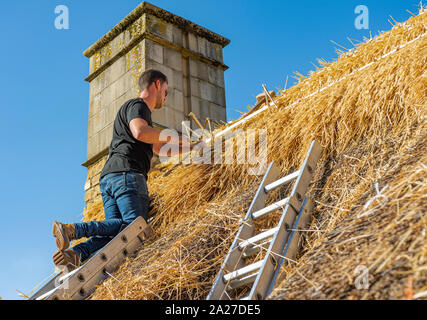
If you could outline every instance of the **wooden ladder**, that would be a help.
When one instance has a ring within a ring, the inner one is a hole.
[[[61,273],[57,275],[33,295],[30,298],[30,300],[81,300],[87,297],[95,290],[95,286],[107,278],[123,261],[128,256],[135,253],[152,232],[151,228],[142,217],[138,217],[105,246],[94,254],[84,265],[68,273]]]
[[[285,258],[292,259],[296,256],[300,235],[299,230],[306,228],[310,220],[310,216],[313,206],[312,201],[305,196],[323,149],[317,142],[313,141],[301,169],[280,179],[280,172],[274,162],[270,164],[264,177],[241,225],[207,298],[209,300],[232,300],[233,290],[246,286],[251,286],[250,294],[241,300],[263,300],[271,293],[283,262]],[[255,235],[255,221],[256,221],[279,209],[283,211],[277,226],[265,232]],[[266,207],[267,193],[295,180],[290,196]],[[245,259],[253,256],[261,251],[266,251],[264,258],[247,266]]]

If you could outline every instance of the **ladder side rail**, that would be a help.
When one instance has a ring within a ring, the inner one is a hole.
[[[224,274],[234,271],[244,266],[244,262],[242,258],[243,252],[238,248],[240,242],[248,239],[254,235],[254,224],[251,218],[253,212],[262,208],[265,206],[266,196],[264,189],[265,186],[276,180],[280,172],[276,165],[272,162],[269,166],[255,195],[242,222],[242,224],[223,263],[210,291],[207,297],[207,300],[219,300],[228,296],[224,295],[229,283],[224,282],[223,279]]]
[[[289,202],[294,208],[298,212],[301,207],[303,202],[309,185],[315,172],[317,167],[317,163],[320,158],[322,151],[322,147],[315,141],[313,141],[310,147],[306,158],[300,171],[300,174],[296,181],[290,196]]]
[[[317,162],[320,157],[322,150],[321,146],[315,141],[313,141],[310,147],[305,160],[290,196],[289,201],[284,210],[278,226],[279,230],[273,238],[270,245],[264,260],[264,264],[260,271],[248,297],[251,299],[265,299],[274,271],[278,264],[278,260],[277,256],[283,252],[290,233],[287,229],[289,229],[289,226],[293,226],[297,215],[302,205],[306,193],[317,165]]]
[[[249,300],[260,300],[265,299],[266,292],[269,286],[270,281],[278,261],[278,254],[282,252],[288,238],[290,232],[288,230],[289,226],[293,225],[296,216],[296,212],[290,204],[287,204],[283,212],[283,214],[278,225],[279,229],[273,239],[263,260],[263,265],[259,272],[249,295]]]
[[[109,274],[112,274],[118,267],[123,260],[127,257],[136,253],[138,249],[143,244],[143,240],[139,237],[135,237],[129,244],[126,248],[127,253],[124,255],[123,251],[119,252],[114,256],[110,257],[107,263],[101,268],[89,279],[72,295],[70,297],[71,300],[83,300],[95,291],[95,285],[97,285],[109,277]]]
[[[301,234],[299,230],[304,229],[309,225],[311,219],[311,213],[313,209],[313,204],[309,198],[306,198],[300,211],[298,215],[297,219],[289,236],[289,240],[276,269],[268,291],[266,297],[270,295],[274,288],[275,283],[282,280],[279,276],[280,270],[282,265],[286,258],[294,260],[298,251],[300,242]]]
[[[312,202],[309,198],[305,198],[308,200],[304,204],[298,217],[297,221],[294,226],[291,234],[289,240],[289,242],[283,253],[284,257],[294,260],[296,257],[299,247],[298,247],[301,236],[303,231],[299,231],[305,229],[309,226],[311,219],[311,215],[314,206]],[[282,258],[282,262],[286,259]]]
[[[28,299],[31,300],[36,300],[40,297],[46,294],[47,292],[51,291],[57,287],[55,286],[58,282],[58,280],[61,276],[61,274],[56,274],[52,279],[36,292]]]

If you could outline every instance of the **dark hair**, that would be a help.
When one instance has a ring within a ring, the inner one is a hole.
[[[160,80],[162,85],[165,81],[167,84],[168,80],[166,75],[165,75],[161,72],[157,70],[151,69],[144,71],[141,75],[138,82],[140,90],[142,91],[148,88],[150,85],[158,80]]]

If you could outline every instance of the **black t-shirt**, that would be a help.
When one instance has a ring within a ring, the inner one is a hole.
[[[152,126],[151,112],[145,102],[140,98],[136,98],[125,102],[118,112],[114,122],[113,136],[109,151],[109,157],[101,173],[100,178],[110,173],[125,172],[131,171],[144,174],[147,180],[147,174],[150,169],[150,165],[153,154],[153,145],[142,142],[134,138],[130,129],[129,124],[132,119],[141,118],[147,121],[148,125]]]

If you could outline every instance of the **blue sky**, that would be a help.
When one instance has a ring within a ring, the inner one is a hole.
[[[17,289],[27,294],[41,281],[55,270],[51,257],[56,247],[51,232],[52,221],[79,222],[84,206],[84,187],[87,171],[81,164],[86,160],[89,85],[83,79],[88,75],[89,65],[82,52],[108,31],[138,5],[141,1],[131,0],[111,1],[99,0],[83,1],[79,0],[35,1],[0,1],[0,37],[2,41],[0,52],[0,132],[2,139],[0,166],[2,181],[0,185],[0,199],[2,227],[0,234],[0,296],[4,299],[19,299]],[[254,0],[152,0],[151,3],[203,26],[230,39],[231,43],[224,49],[224,63],[230,67],[225,73],[227,112],[228,120],[237,119],[240,114],[234,110],[247,111],[247,107],[255,103],[255,96],[263,90],[261,86],[264,82],[270,90],[284,87],[288,75],[288,87],[296,82],[291,76],[297,71],[307,75],[319,57],[331,61],[336,58],[335,45],[331,40],[351,49],[348,37],[359,40],[391,28],[389,14],[398,21],[405,21],[411,16],[406,10],[418,13],[419,0],[396,0],[296,1],[274,0],[261,2]],[[56,15],[54,10],[57,5],[65,5],[69,8],[70,30],[57,30],[54,26]],[[357,30],[354,24],[357,15],[353,12],[358,5],[366,5],[369,10],[369,30]]]

